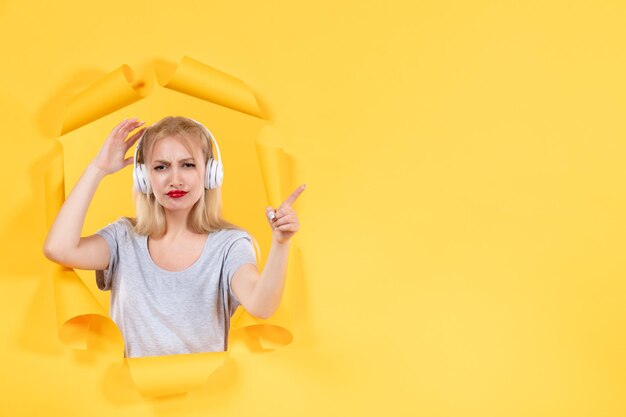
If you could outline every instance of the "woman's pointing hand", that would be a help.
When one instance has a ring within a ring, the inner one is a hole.
[[[300,225],[298,217],[292,206],[301,193],[306,189],[306,184],[303,184],[296,189],[278,208],[275,212],[271,206],[266,209],[268,220],[273,231],[273,240],[279,243],[285,243],[300,229]]]

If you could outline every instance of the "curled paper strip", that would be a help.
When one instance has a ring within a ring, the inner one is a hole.
[[[76,349],[100,348],[104,345],[119,357],[123,358],[123,339],[119,330],[75,271],[59,266],[53,272],[59,336],[63,343]],[[148,397],[177,394],[200,388],[214,371],[221,366],[227,356],[227,352],[207,352],[190,354],[123,359],[134,383],[141,394]],[[255,96],[251,89],[240,80],[185,56],[178,67],[160,62],[155,70],[159,85],[164,87],[251,115],[260,117],[261,113]],[[150,95],[149,82],[139,79],[128,66],[124,65],[83,90],[69,102],[64,112],[61,136]],[[257,340],[262,349],[271,349],[287,345],[292,341],[293,310],[291,296],[294,278],[300,269],[299,251],[293,246],[296,256],[288,262],[287,282],[281,306],[274,316],[266,320],[253,317],[240,307],[231,320],[231,330],[242,330],[247,338]],[[280,178],[289,174],[280,148],[258,144],[257,149],[262,168],[264,185],[270,204],[276,204],[284,193]],[[65,169],[63,155],[60,151],[46,172],[46,217],[49,228],[52,224],[65,199]]]
[[[90,86],[72,98],[68,103],[64,112],[62,134],[66,133],[100,118],[115,111],[125,107],[147,96],[149,92],[142,91],[146,84],[140,81],[135,83],[135,75],[129,66],[123,65]]]
[[[59,326],[59,336],[62,342],[76,349],[85,349],[96,344],[100,348],[109,346],[123,356],[123,342],[121,333],[112,321],[106,317],[106,313],[76,273],[71,269],[59,267],[54,270],[54,284],[58,326]]]
[[[265,188],[267,199],[272,207],[278,207],[293,188],[289,181],[293,176],[293,171],[290,158],[286,154],[281,146],[281,142],[280,135],[275,127],[268,124],[259,132],[256,144],[257,154]]]
[[[228,74],[206,65],[189,57],[185,56],[179,66],[173,66],[164,62],[157,62],[155,66],[156,78],[161,86],[235,110],[257,117],[263,118],[256,97],[251,89],[241,80]]]

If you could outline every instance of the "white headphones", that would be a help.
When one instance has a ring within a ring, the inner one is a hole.
[[[220,186],[223,182],[223,167],[219,148],[216,141],[208,128],[199,122],[193,119],[189,119],[198,124],[205,133],[205,137],[209,138],[214,143],[218,158],[218,161],[209,156],[206,167],[205,184],[205,188],[210,189],[214,189]],[[134,188],[138,191],[149,195],[152,191],[150,184],[148,172],[144,164],[137,163],[139,150],[142,149],[143,137],[147,129],[146,129],[137,143],[134,156],[134,163],[133,176]],[[143,150],[142,155],[143,158]]]

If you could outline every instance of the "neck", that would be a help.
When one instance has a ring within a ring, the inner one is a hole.
[[[167,226],[167,231],[163,237],[169,239],[175,239],[179,237],[191,233],[187,226],[190,210],[186,210],[173,211],[165,210],[165,215]]]

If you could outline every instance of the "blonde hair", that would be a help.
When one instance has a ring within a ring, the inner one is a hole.
[[[212,143],[204,129],[196,122],[187,118],[179,116],[168,116],[148,128],[144,132],[137,163],[145,163],[150,159],[151,153],[156,143],[161,139],[172,136],[180,139],[189,152],[194,154],[199,147],[203,156],[205,166],[208,158],[213,156]],[[223,229],[230,229],[245,230],[227,221],[222,218],[222,204],[221,187],[213,189],[204,189],[204,194],[193,206],[188,217],[188,227],[195,233],[209,233]],[[147,195],[133,189],[133,195],[136,211],[136,218],[130,219],[136,233],[157,238],[161,237],[165,234],[167,227],[164,209],[155,198],[153,193]],[[201,182],[204,184],[204,177]]]

